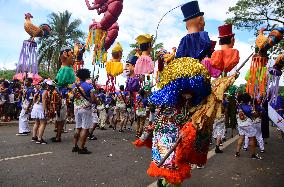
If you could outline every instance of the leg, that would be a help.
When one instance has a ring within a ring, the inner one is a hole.
[[[221,142],[221,137],[223,136],[219,135],[217,137],[216,144],[215,153],[223,153],[222,149],[221,151],[219,147]]]
[[[236,152],[239,153],[240,153],[240,150],[243,144],[245,136],[244,138],[244,135],[240,135],[237,143],[237,147]]]
[[[40,124],[39,120],[35,120],[35,123],[33,127],[33,136],[34,138],[38,137],[38,129]]]
[[[249,139],[246,135],[245,138],[243,149],[244,147],[245,151],[248,147],[249,143]]]
[[[256,151],[256,138],[254,137],[249,137],[249,142],[251,155],[255,155]]]
[[[84,149],[85,147],[87,137],[89,133],[89,129],[82,129],[80,133],[80,143],[79,147],[80,149]]]
[[[57,124],[57,129],[56,140],[60,140],[61,142],[61,136],[64,125],[64,121],[58,121]]]
[[[77,128],[75,133],[74,136],[73,142],[76,148],[77,146],[78,148],[78,143],[80,136],[80,135],[82,128]]]
[[[47,122],[46,120],[40,120],[40,123],[38,135],[38,140],[42,140],[43,135]]]

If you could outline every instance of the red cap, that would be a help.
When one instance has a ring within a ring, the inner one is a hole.
[[[219,38],[234,36],[235,35],[232,31],[232,24],[226,24],[218,27],[219,33]]]

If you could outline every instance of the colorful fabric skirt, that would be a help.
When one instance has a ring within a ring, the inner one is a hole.
[[[62,66],[58,72],[56,78],[57,83],[59,87],[62,87],[67,85],[72,84],[75,82],[76,78],[73,68],[68,66]]]

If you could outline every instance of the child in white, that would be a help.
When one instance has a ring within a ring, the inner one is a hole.
[[[215,153],[223,153],[223,151],[219,148],[221,141],[222,137],[224,137],[225,133],[225,116],[223,113],[220,118],[216,118],[213,125],[213,138],[217,139],[216,140],[216,144]]]

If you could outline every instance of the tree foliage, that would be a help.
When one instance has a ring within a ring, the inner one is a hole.
[[[79,28],[81,24],[81,20],[77,19],[71,20],[72,13],[67,11],[63,11],[65,12],[53,13],[49,14],[48,23],[52,29],[52,35],[47,38],[41,38],[39,41],[39,49],[38,51],[39,57],[38,61],[40,69],[47,72],[51,76],[49,77],[54,77],[59,69],[61,65],[59,61],[59,57],[60,51],[63,47],[73,47],[75,41],[77,41],[83,38],[85,34]]]
[[[3,69],[4,70],[0,70],[0,79],[12,80],[13,79],[13,75],[14,76],[16,71],[15,70],[11,70]]]
[[[268,32],[274,27],[284,27],[284,1],[282,0],[239,0],[235,6],[229,8],[229,12],[232,16],[225,21],[226,23],[230,23],[234,25],[238,29],[242,29],[254,31],[256,35],[258,30],[265,27]],[[276,58],[279,53],[284,49],[284,41],[282,40],[279,44],[275,46],[269,51],[269,55],[273,58]]]
[[[284,25],[284,1],[282,0],[273,0],[275,1],[269,0],[239,0],[236,4],[235,6],[229,8],[229,14],[232,14],[232,17],[226,20],[227,23],[232,23],[236,28],[241,29],[252,30],[256,31],[260,29],[261,28],[267,28],[269,31],[276,23],[279,27]]]

